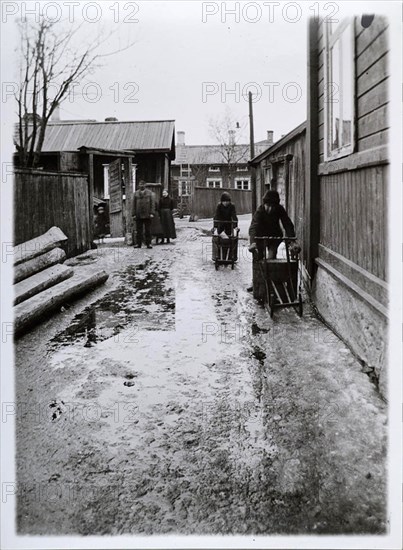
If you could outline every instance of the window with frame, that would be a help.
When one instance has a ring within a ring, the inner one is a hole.
[[[236,167],[236,171],[239,172],[244,172],[248,170],[248,167],[245,165],[239,165]]]
[[[220,166],[209,166],[209,172],[220,172],[221,170]]]
[[[325,23],[325,71],[324,94],[325,124],[325,133],[324,137],[325,147],[325,160],[331,160],[351,154],[354,150],[354,99],[355,83],[354,60],[355,51],[354,46],[354,19],[350,18],[342,20],[336,27],[332,22]]]
[[[222,180],[220,179],[207,179],[207,187],[210,188],[221,188],[222,186]]]
[[[187,196],[191,195],[191,182],[187,181],[179,181],[179,187],[178,192],[179,190],[179,196]]]
[[[250,180],[248,179],[237,179],[235,182],[235,188],[239,190],[250,190]]]

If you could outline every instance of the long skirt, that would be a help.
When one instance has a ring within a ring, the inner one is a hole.
[[[176,239],[176,233],[174,221],[171,209],[161,209],[160,213],[161,223],[163,231],[163,238],[169,238]]]

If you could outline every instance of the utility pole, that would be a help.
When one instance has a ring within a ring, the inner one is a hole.
[[[250,158],[253,159],[255,155],[254,138],[253,116],[252,99],[252,94],[249,90],[249,115],[250,137]],[[251,181],[252,203],[252,216],[255,212],[257,207],[256,186],[256,170],[255,166],[251,166]]]

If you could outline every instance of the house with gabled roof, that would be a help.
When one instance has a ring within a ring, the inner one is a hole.
[[[176,144],[176,157],[172,164],[170,189],[173,197],[178,203],[180,211],[184,214],[193,214],[204,217],[209,217],[213,216],[212,206],[207,207],[207,202],[212,205],[219,201],[220,190],[232,192],[232,196],[237,197],[239,207],[243,213],[251,212],[252,205],[251,198],[251,170],[248,163],[250,159],[250,144],[245,144],[185,145],[185,132],[178,130]],[[273,143],[273,131],[268,131],[267,139],[259,142],[255,143],[255,152],[261,152]],[[212,195],[214,195],[214,200],[210,200]]]
[[[40,159],[39,169],[64,173],[75,172],[87,173],[89,185],[88,189],[90,205],[96,205],[101,201],[106,203],[111,219],[111,236],[122,236],[128,231],[130,222],[126,213],[137,181],[144,180],[156,189],[169,186],[171,161],[175,159],[175,120],[139,121],[119,121],[113,117],[101,122],[89,120],[81,121],[53,121],[48,123]],[[15,163],[18,168],[18,156],[16,155]]]

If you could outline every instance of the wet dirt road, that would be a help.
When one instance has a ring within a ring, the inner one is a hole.
[[[19,340],[16,344],[18,501],[18,532],[34,534],[256,534],[383,533],[387,525],[385,502],[386,406],[350,351],[315,318],[307,305],[302,320],[292,311],[280,311],[273,321],[245,290],[251,279],[251,260],[241,240],[240,261],[234,270],[221,268],[217,273],[210,260],[211,242],[205,235],[208,224],[178,224],[177,244],[155,247],[151,250],[122,249],[118,263],[108,264],[115,251],[106,249],[95,261],[109,265],[112,274],[105,289],[85,299]]]

